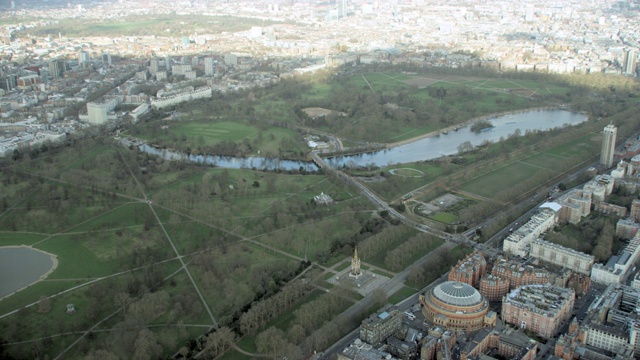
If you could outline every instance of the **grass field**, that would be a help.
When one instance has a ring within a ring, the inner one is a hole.
[[[562,145],[553,148],[547,151],[549,154],[564,157],[569,157],[578,155],[583,152],[591,154],[600,150],[601,144],[601,134],[590,134],[583,137],[574,140]]]
[[[251,146],[251,152],[244,155],[278,154],[284,142],[292,146],[296,152],[304,150],[301,136],[292,130],[271,126],[261,130],[255,126],[249,125],[239,121],[235,122],[228,121],[216,122],[196,120],[194,121],[183,121],[166,124],[167,128],[155,135],[142,133],[139,137],[154,143],[177,145],[195,150],[214,146],[222,142],[242,143]]]
[[[430,217],[429,218],[435,221],[438,221],[447,224],[452,224],[458,221],[459,217],[453,214],[446,212],[439,212],[434,215]]]
[[[382,170],[386,175],[386,181],[367,183],[367,186],[388,201],[393,201],[418,188],[426,185],[436,180],[441,176],[454,171],[458,167],[452,163],[446,166],[439,163],[431,162],[417,162],[417,163],[393,165]],[[401,171],[398,169],[402,169],[399,176],[392,173],[396,171]],[[406,174],[411,176],[402,176]]]
[[[416,290],[406,286],[405,286],[389,297],[388,302],[395,305],[416,293]]]
[[[552,170],[540,169],[539,167],[518,161],[509,164],[489,173],[482,175],[466,183],[462,184],[461,189],[467,192],[479,195],[488,198],[493,198],[496,194],[521,182],[532,177],[535,174],[541,171],[548,172]]]
[[[233,32],[247,30],[254,26],[266,26],[277,22],[229,16],[190,16],[173,14],[172,16],[138,16],[113,20],[107,20],[95,21],[79,18],[61,20],[56,24],[30,30],[30,33],[42,35],[61,33],[65,36],[81,37],[86,36],[126,36],[139,35],[176,36],[195,32],[212,34],[227,31]]]
[[[527,179],[537,174],[543,173],[548,174],[554,174],[564,166],[575,164],[575,158],[585,159],[596,154],[600,148],[600,143],[597,135],[589,134],[566,143],[529,156],[521,156],[516,160],[494,169],[464,183],[460,187],[461,190],[488,198],[493,198],[502,190],[510,188]]]

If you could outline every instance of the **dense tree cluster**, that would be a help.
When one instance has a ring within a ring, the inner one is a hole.
[[[293,305],[310,291],[310,286],[300,281],[295,281],[285,286],[276,294],[253,304],[250,309],[242,314],[239,321],[240,325],[240,331],[245,334],[255,335],[259,329],[263,328],[269,321],[290,309]]]
[[[606,262],[611,256],[614,249],[615,233],[615,218],[601,216],[597,214],[593,215],[577,224],[568,223],[557,227],[552,231],[548,232],[544,238],[549,241],[592,255],[596,258],[596,262]]]
[[[440,244],[441,240],[433,236],[422,233],[419,233],[389,252],[386,256],[384,262],[387,268],[393,271],[400,271],[404,269],[414,261],[416,260],[416,254],[425,254],[430,250]]]
[[[407,279],[407,282],[412,286],[416,288],[422,288],[438,278],[452,266],[456,264],[459,259],[464,257],[465,253],[463,249],[459,248],[454,248],[453,250],[449,247],[441,247],[430,254],[430,261],[425,263],[420,266],[414,266],[411,270]]]

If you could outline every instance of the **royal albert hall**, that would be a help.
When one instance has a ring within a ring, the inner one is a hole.
[[[422,310],[426,320],[437,326],[442,326],[449,329],[473,331],[484,327],[485,323],[485,316],[489,309],[489,303],[478,291],[470,285],[465,283],[453,281],[448,281],[434,287],[424,294],[420,296],[420,301],[422,305]]]

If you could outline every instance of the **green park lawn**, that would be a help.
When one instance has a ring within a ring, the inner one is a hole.
[[[72,235],[58,235],[44,241],[34,246],[41,250],[57,255],[58,259],[58,266],[54,272],[49,276],[49,279],[61,279],[92,278],[104,276],[117,272],[118,268],[118,260],[114,259],[108,260],[102,260],[96,252],[105,251],[104,249],[97,246],[89,248],[86,239],[79,238]]]
[[[95,21],[84,18],[63,19],[59,23],[31,30],[32,33],[43,35],[61,32],[65,36],[79,37],[88,36],[112,36],[155,35],[159,36],[188,34],[205,30],[209,33],[245,31],[254,26],[265,26],[276,23],[272,21],[230,16],[188,15],[179,15],[173,14],[169,16],[140,15],[123,19],[110,20],[102,19]]]
[[[149,205],[145,203],[133,202],[115,206],[67,230],[67,232],[97,231],[109,229],[113,230],[139,226],[144,224],[145,215],[150,214]]]
[[[542,168],[554,171],[560,168],[562,164],[570,160],[570,159],[556,155],[555,155],[550,152],[540,153],[526,158],[522,160],[522,162],[536,166]]]
[[[48,236],[47,234],[41,234],[26,232],[26,233],[3,231],[0,234],[0,247],[6,246],[10,246],[31,245],[37,242],[42,240]]]
[[[389,302],[390,303],[395,305],[416,293],[416,290],[406,286],[405,286],[399,290],[395,293],[390,296],[388,300]]]
[[[542,170],[538,167],[523,162],[517,161],[505,165],[495,170],[477,177],[462,184],[460,188],[465,191],[470,193],[479,195],[488,198],[492,198],[497,194],[505,189],[509,188],[531,177],[536,173]]]
[[[458,165],[450,164],[446,167],[440,163],[430,162],[419,162],[408,164],[398,164],[383,168],[382,170],[385,174],[386,181],[376,182],[370,182],[366,185],[380,196],[388,201],[392,201],[422,186],[424,186],[436,180],[441,176],[456,169]],[[393,169],[395,174],[391,173]],[[405,170],[397,170],[399,169],[407,169]],[[417,175],[422,174],[422,176]]]
[[[296,151],[306,150],[303,146],[301,136],[293,130],[271,126],[262,130],[257,127],[240,122],[225,121],[217,122],[196,120],[170,123],[167,129],[155,136],[148,134],[143,134],[139,136],[153,143],[158,142],[165,144],[173,144],[187,147],[195,151],[216,145],[222,142],[231,142],[239,144],[246,142],[251,146],[251,155],[270,154],[278,154],[283,142],[294,145]]]
[[[585,153],[593,155],[600,151],[601,143],[601,134],[587,134],[587,135],[561,145],[555,147],[547,151],[550,155],[554,155],[564,157],[570,157]]]
[[[434,215],[429,217],[432,220],[441,222],[445,224],[452,224],[458,221],[459,217],[454,214],[453,214],[446,212],[439,212]]]

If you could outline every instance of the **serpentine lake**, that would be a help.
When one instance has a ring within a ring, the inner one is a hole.
[[[388,149],[353,155],[331,157],[324,159],[331,167],[336,168],[347,166],[365,166],[372,165],[383,167],[394,164],[430,160],[446,155],[457,154],[459,145],[468,141],[473,146],[481,145],[485,141],[496,142],[506,138],[519,130],[523,135],[528,131],[544,131],[560,127],[577,125],[589,119],[586,115],[563,110],[530,110],[486,119],[494,126],[485,131],[477,132],[471,131],[469,125],[438,135],[434,135]],[[147,144],[132,143],[125,139],[121,139],[125,147],[132,144],[137,145],[140,151],[160,156],[165,159],[172,160],[184,160],[212,165],[224,168],[251,168],[271,170],[297,170],[303,168],[307,171],[313,172],[317,170],[317,166],[313,162],[285,160],[261,157],[231,157],[227,156],[187,154],[178,152],[155,148]]]
[[[455,131],[427,137],[399,146],[375,152],[355,155],[332,157],[324,160],[332,167],[336,168],[344,166],[363,166],[372,164],[380,167],[384,167],[393,164],[414,162],[434,159],[446,155],[457,154],[459,145],[468,141],[475,147],[486,141],[495,142],[505,139],[519,130],[523,136],[526,131],[543,131],[566,126],[576,125],[587,120],[587,115],[561,110],[536,110],[495,117],[487,120],[494,126],[486,131],[474,132],[470,130],[470,125],[459,128]]]

